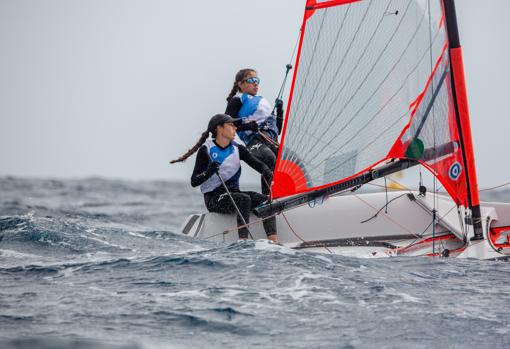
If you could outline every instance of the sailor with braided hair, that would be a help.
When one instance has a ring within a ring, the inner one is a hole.
[[[237,134],[245,144],[251,154],[264,163],[272,170],[274,170],[278,149],[278,135],[280,134],[283,121],[283,102],[278,98],[275,103],[277,115],[272,114],[273,107],[269,101],[261,96],[257,95],[260,81],[255,70],[247,68],[241,70],[236,74],[232,89],[227,98],[228,103],[225,113],[240,120],[237,124]],[[261,178],[262,193],[269,194],[270,188],[270,183]]]
[[[227,214],[236,213],[238,226],[244,226],[238,230],[240,239],[248,239],[249,231],[245,223],[249,223],[251,210],[270,198],[266,195],[249,191],[241,191],[239,187],[239,181],[241,173],[241,160],[260,173],[266,181],[270,183],[272,179],[272,170],[254,157],[250,153],[244,146],[235,142],[236,128],[235,124],[238,120],[224,114],[217,114],[210,119],[207,130],[203,132],[199,140],[191,149],[178,159],[170,163],[182,162],[198,150],[195,166],[191,178],[191,183],[193,187],[199,186],[204,196],[205,205],[210,212],[214,212]],[[278,243],[276,232],[276,220],[274,216],[263,220],[263,225],[268,239]],[[211,132],[213,138],[208,138]]]

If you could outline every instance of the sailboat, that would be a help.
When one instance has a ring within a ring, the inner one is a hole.
[[[280,240],[283,245],[296,249],[319,252],[359,256],[387,256],[398,255],[496,259],[510,257],[510,204],[480,202],[461,49],[454,0],[307,0],[305,7],[292,83],[272,186],[272,201],[256,209],[249,229],[254,239],[265,238],[260,217],[276,215]],[[182,225],[181,233],[199,238],[233,242],[237,240],[235,216],[208,213],[190,215]],[[431,173],[436,184],[431,192],[422,187],[419,191],[383,191],[372,193],[357,193],[357,189],[376,180],[415,166],[425,169]]]

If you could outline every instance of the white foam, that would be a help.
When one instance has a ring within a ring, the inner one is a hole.
[[[168,297],[172,298],[174,297],[195,298],[209,298],[209,296],[202,290],[185,290],[181,291],[168,293],[160,293],[159,296],[162,297]]]
[[[406,293],[401,293],[402,292],[393,294],[402,298],[402,302],[406,302],[415,303],[425,304],[425,302],[421,299],[417,297],[415,297]],[[394,303],[399,303],[399,301],[398,301]]]
[[[106,241],[104,237],[100,235],[93,233],[90,234],[94,236],[90,236],[80,235],[80,236],[86,239],[88,239],[99,242],[100,243],[109,246],[115,247],[121,249],[126,249],[123,246]]]
[[[151,239],[150,238],[142,234],[133,232],[128,232],[128,236],[129,235],[136,237],[147,239]]]
[[[40,258],[40,256],[32,254],[15,251],[6,249],[1,249],[0,252],[0,256],[14,258]]]
[[[277,251],[286,254],[293,255],[297,253],[297,251],[288,247],[282,245],[276,244],[269,240],[263,239],[259,239],[261,240],[256,240],[255,243],[254,249],[259,250],[273,251]]]
[[[332,260],[322,255],[316,254],[318,255],[314,255],[314,258],[318,259],[325,262],[329,264],[333,264]]]

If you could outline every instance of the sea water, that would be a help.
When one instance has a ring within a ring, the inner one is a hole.
[[[176,233],[187,215],[204,210],[202,196],[185,183],[160,181],[137,182],[94,178],[78,180],[28,179],[5,177],[0,179],[0,348],[155,348],[493,348],[510,348],[510,266],[509,262],[405,257],[368,259],[309,253],[269,244],[263,241],[230,244],[194,239]],[[484,198],[510,201],[510,191],[498,191]]]

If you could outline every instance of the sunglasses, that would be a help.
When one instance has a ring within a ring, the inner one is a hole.
[[[255,84],[260,84],[260,78],[256,77],[253,77],[243,80],[243,82],[248,82],[246,83],[252,84],[257,83]]]

